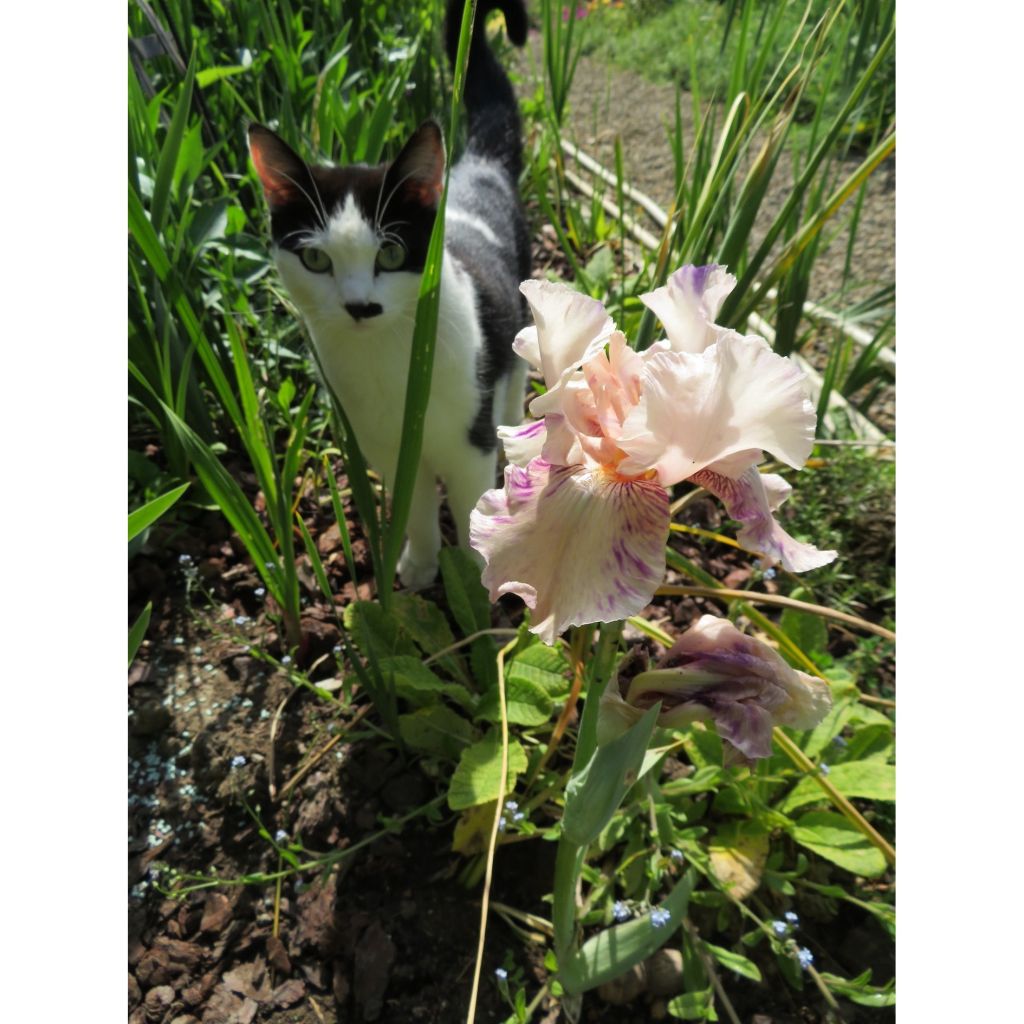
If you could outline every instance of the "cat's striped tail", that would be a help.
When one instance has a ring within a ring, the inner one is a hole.
[[[464,99],[468,114],[468,152],[499,161],[505,166],[514,183],[518,181],[522,166],[521,124],[517,100],[512,86],[503,68],[487,44],[485,30],[486,15],[497,7],[503,11],[509,40],[521,47],[527,38],[527,15],[523,0],[480,0],[477,6],[465,84]],[[446,46],[449,59],[454,66],[457,54],[464,0],[449,0],[446,23]]]

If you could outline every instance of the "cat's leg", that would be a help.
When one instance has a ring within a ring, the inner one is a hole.
[[[513,365],[505,379],[505,389],[504,401],[500,410],[502,417],[499,421],[499,425],[516,426],[524,421],[524,401],[528,367],[526,361],[517,356],[514,360]]]
[[[422,589],[433,583],[438,571],[438,555],[441,544],[439,517],[440,499],[434,472],[421,463],[416,477],[406,535],[407,539],[397,566],[398,576],[405,587],[412,590]]]
[[[469,530],[470,514],[484,492],[496,486],[497,451],[486,453],[474,448],[471,453],[463,451],[457,463],[451,467],[445,477],[448,500],[456,526],[459,544],[473,555],[482,567],[483,561],[469,546]]]

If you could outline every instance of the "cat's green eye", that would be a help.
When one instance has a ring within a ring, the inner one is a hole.
[[[324,250],[310,247],[298,251],[299,258],[305,267],[312,272],[317,273],[323,273],[329,271],[332,266],[331,259]]]
[[[377,255],[377,264],[380,269],[387,271],[393,271],[399,269],[404,263],[406,259],[406,251],[404,247],[397,243],[387,243],[381,247]]]

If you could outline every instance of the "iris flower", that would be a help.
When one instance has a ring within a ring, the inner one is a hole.
[[[749,760],[770,756],[773,726],[784,725],[800,729],[815,728],[832,706],[831,692],[826,682],[791,667],[770,646],[741,632],[727,620],[706,614],[674,643],[651,670],[646,656],[635,649],[621,662],[618,675],[608,686],[601,701],[598,729],[598,742],[606,742],[625,731],[656,703],[661,702],[658,726],[679,729],[696,721],[713,722],[726,747],[726,761]]]
[[[509,461],[503,487],[484,493],[471,516],[470,543],[487,562],[482,577],[493,601],[506,592],[519,595],[533,611],[532,631],[549,643],[569,625],[617,620],[637,613],[649,602],[665,573],[664,545],[669,531],[669,487],[687,479],[722,499],[730,516],[742,523],[738,542],[759,553],[767,566],[776,562],[795,572],[817,568],[836,556],[789,537],[772,515],[791,490],[781,477],[757,472],[765,450],[795,469],[803,466],[814,442],[815,413],[803,389],[803,375],[792,362],[773,353],[765,340],[720,327],[713,321],[736,279],[721,266],[683,267],[661,288],[640,297],[664,324],[667,338],[641,353],[632,350],[600,302],[559,284],[530,280],[520,285],[536,321],[517,335],[514,350],[542,373],[547,390],[530,404],[534,422],[498,429]]]

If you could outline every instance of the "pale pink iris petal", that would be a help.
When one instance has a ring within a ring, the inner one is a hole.
[[[514,351],[532,367],[538,370],[541,368],[541,360],[538,330],[534,323],[523,328],[517,333],[512,346]]]
[[[743,451],[767,450],[796,469],[803,465],[814,444],[815,413],[803,389],[803,373],[790,361],[775,354],[761,338],[728,332],[701,354],[661,350],[645,355],[641,398],[625,422],[619,445],[630,457],[618,467],[623,474],[638,474],[654,467],[664,487],[687,478],[705,467]]]
[[[601,303],[566,286],[545,281],[528,280],[521,283],[520,289],[530,305],[536,326],[536,346],[528,328],[520,332],[513,347],[521,355],[540,369],[549,388],[555,385],[566,370],[577,366],[593,351],[599,350],[614,329],[614,324]]]
[[[611,335],[609,342],[609,352],[600,351],[583,365],[583,374],[592,399],[594,421],[598,430],[609,438],[617,438],[620,434],[622,425],[627,416],[640,399],[643,358],[630,348],[623,332],[617,331]]]
[[[470,543],[487,561],[482,578],[493,602],[503,593],[517,593],[533,611],[531,631],[550,644],[569,625],[618,620],[637,613],[650,601],[665,572],[664,545],[669,523],[668,494],[653,480],[624,480],[600,469],[587,472],[578,466],[555,466],[536,458],[526,467],[506,466],[504,488],[486,492],[471,515]]]
[[[773,517],[772,512],[787,496],[785,481],[780,487],[778,477],[771,475],[767,482],[755,468],[748,469],[735,479],[716,472],[718,466],[714,464],[691,477],[691,481],[702,486],[722,500],[729,515],[743,525],[737,539],[744,548],[761,553],[769,563],[781,562],[784,568],[793,572],[802,572],[817,568],[835,560],[837,551],[822,551],[812,545],[800,542],[789,535]]]
[[[705,266],[686,265],[672,275],[665,286],[640,296],[642,302],[650,308],[662,322],[673,350],[699,353],[717,340],[724,329],[714,323],[723,302],[736,285],[736,278],[721,266],[712,264]]]
[[[496,431],[502,443],[507,461],[519,466],[525,466],[533,459],[541,454],[546,438],[545,422],[541,420],[531,420],[517,426],[499,426]]]

